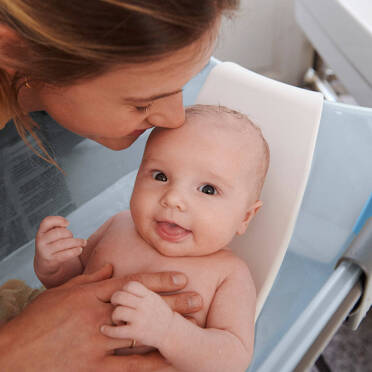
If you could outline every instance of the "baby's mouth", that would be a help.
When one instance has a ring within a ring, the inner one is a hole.
[[[182,240],[186,237],[192,232],[174,223],[163,221],[158,221],[156,225],[157,232],[160,237],[165,240],[173,242],[178,242]]]

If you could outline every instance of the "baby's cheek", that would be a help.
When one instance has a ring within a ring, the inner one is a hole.
[[[235,234],[230,228],[226,229],[226,226],[220,225],[213,225],[215,226],[210,226],[206,229],[206,233],[202,234],[202,238],[198,240],[198,244],[201,248],[200,249],[204,251],[205,254],[210,254],[216,252],[221,249],[225,248],[230,242]]]

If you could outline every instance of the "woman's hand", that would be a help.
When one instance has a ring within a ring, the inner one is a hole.
[[[100,332],[100,327],[104,324],[110,324],[113,307],[109,302],[112,294],[123,287],[128,281],[138,281],[154,292],[170,292],[177,291],[185,287],[187,280],[182,274],[170,272],[132,275],[124,278],[107,279],[112,276],[112,265],[107,265],[95,273],[88,275],[80,275],[61,286],[46,291],[27,307],[24,312],[0,328],[0,364],[3,371],[38,371],[42,370],[58,372],[71,370],[81,372],[88,371],[139,371],[156,371],[169,366],[159,353],[152,353],[142,356],[117,356],[113,354],[115,349],[129,347],[131,341],[108,338]],[[200,298],[196,293],[181,293],[164,297],[169,306],[174,310],[182,314],[191,313],[197,311],[201,308],[201,300],[198,306],[193,305],[192,299]],[[177,283],[173,279],[177,277],[184,278]]]

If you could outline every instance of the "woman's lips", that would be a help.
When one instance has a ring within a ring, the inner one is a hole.
[[[167,241],[174,242],[178,242],[182,240],[190,234],[192,232],[189,230],[185,229],[178,225],[173,223],[160,221],[156,223],[156,230],[159,236],[163,239]]]

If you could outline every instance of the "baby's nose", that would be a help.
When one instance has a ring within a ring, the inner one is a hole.
[[[185,211],[186,209],[186,203],[180,192],[173,189],[172,190],[168,190],[163,196],[161,199],[160,204],[165,208],[174,208],[179,210],[180,211]]]

